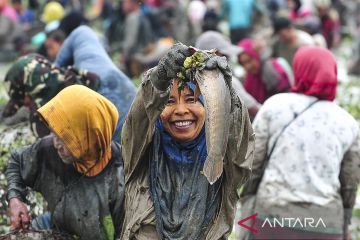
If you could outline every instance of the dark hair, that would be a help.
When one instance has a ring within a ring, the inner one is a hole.
[[[295,10],[294,8],[295,12],[298,12],[302,5],[301,0],[294,0],[295,6]]]
[[[211,30],[213,31],[217,31],[218,30],[217,27],[219,22],[219,18],[217,14],[214,9],[208,9],[205,14],[203,19],[202,30],[203,32]]]
[[[67,36],[71,34],[71,32],[79,26],[88,23],[88,19],[79,11],[73,10],[75,11],[72,11],[63,18],[60,23],[59,29],[61,29],[65,34]]]
[[[47,38],[50,38],[59,43],[61,43],[65,40],[66,36],[64,32],[62,30],[58,29],[52,31],[47,34]]]
[[[293,26],[291,21],[289,21],[291,20],[285,17],[278,17],[273,20],[273,27],[274,33],[278,33],[280,31],[284,29],[291,28]]]

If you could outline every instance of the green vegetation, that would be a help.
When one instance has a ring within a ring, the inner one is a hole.
[[[209,54],[213,55],[214,53],[215,55],[216,50],[214,49],[209,52],[201,51],[196,51],[194,48],[194,52],[192,56],[186,58],[180,71],[177,75],[179,79],[178,88],[179,96],[181,95],[181,91],[183,90],[186,85],[187,82],[192,81],[194,80],[194,76],[196,69],[203,69],[205,60],[209,58]]]
[[[344,108],[352,115],[358,120],[360,121],[360,77],[354,76],[349,76],[350,81],[348,82],[340,82],[339,84],[339,88],[337,96],[337,100],[340,106]]]

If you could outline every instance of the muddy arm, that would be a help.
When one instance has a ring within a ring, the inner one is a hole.
[[[124,192],[125,188],[124,179],[124,174],[123,163],[119,161],[119,162],[115,164],[121,164],[121,166],[117,167],[117,172],[112,182],[112,187],[109,192],[110,196],[109,195],[110,202],[109,207],[110,205],[110,211],[115,231],[115,238],[117,239],[120,237],[122,224],[123,223],[124,213]]]
[[[352,211],[355,203],[356,197],[357,187],[360,182],[360,133],[357,138],[353,144],[350,148],[346,153],[342,162],[340,173],[339,177],[341,185],[340,191],[343,202],[344,212],[344,233],[347,233],[347,228],[350,223],[352,215]]]
[[[23,202],[26,201],[26,196],[27,194],[26,187],[34,187],[37,177],[41,159],[40,158],[41,154],[39,154],[39,146],[41,143],[41,139],[35,143],[29,146],[17,149],[12,153],[10,158],[8,162],[7,168],[5,173],[8,184],[7,191],[7,200],[16,197],[22,200]]]
[[[127,181],[138,164],[141,157],[144,153],[149,143],[151,142],[154,132],[155,121],[162,111],[169,97],[169,89],[163,91],[159,90],[155,87],[149,77],[154,69],[150,69],[145,75],[140,88],[131,107],[128,115],[125,121],[122,132],[122,153],[124,161],[125,181],[126,183]]]

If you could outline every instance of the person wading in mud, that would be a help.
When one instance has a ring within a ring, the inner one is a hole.
[[[122,139],[126,187],[125,206],[126,211],[121,235],[122,239],[220,239],[227,237],[232,230],[236,202],[238,198],[237,190],[249,175],[253,155],[254,137],[247,110],[231,87],[231,73],[225,57],[213,56],[204,62],[205,68],[211,71],[221,71],[225,78],[211,79],[204,79],[216,84],[223,80],[225,90],[230,92],[228,102],[231,106],[231,111],[226,120],[220,124],[218,131],[222,131],[229,126],[229,131],[225,157],[223,161],[224,166],[221,176],[211,185],[204,175],[203,167],[207,160],[207,134],[205,123],[213,124],[212,119],[206,119],[206,112],[213,109],[205,109],[205,100],[210,107],[213,103],[204,99],[205,93],[199,94],[193,82],[188,82],[179,94],[177,74],[183,66],[185,58],[191,55],[191,48],[179,43],[173,46],[156,67],[145,73],[141,86],[128,115],[124,125]]]
[[[11,229],[27,229],[31,226],[35,230],[51,229],[78,236],[82,239],[111,239],[118,238],[121,230],[123,210],[124,184],[123,164],[119,145],[111,140],[115,131],[118,120],[118,113],[115,106],[108,100],[94,91],[84,86],[74,85],[66,88],[38,110],[39,114],[51,130],[52,134],[39,140],[35,143],[29,146],[15,150],[8,161],[6,176],[8,182],[7,197],[10,215]],[[39,216],[32,221],[25,203],[27,194],[26,186],[41,193],[47,202],[49,213]]]

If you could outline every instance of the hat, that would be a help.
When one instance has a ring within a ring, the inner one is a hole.
[[[50,2],[45,5],[43,13],[41,18],[45,23],[49,23],[56,20],[60,20],[64,17],[65,13],[65,11],[63,7],[60,3],[53,1],[51,2]]]
[[[229,40],[225,38],[225,36],[218,32],[214,31],[207,31],[200,35],[196,42],[196,46],[195,47],[200,49],[203,50],[210,50],[215,48],[216,49],[221,53],[229,57],[235,55],[235,56],[239,55],[242,51],[242,49],[236,45],[232,45],[230,41]]]
[[[289,18],[283,17],[278,17],[273,20],[273,29],[275,34],[284,29],[292,27],[292,23]]]

